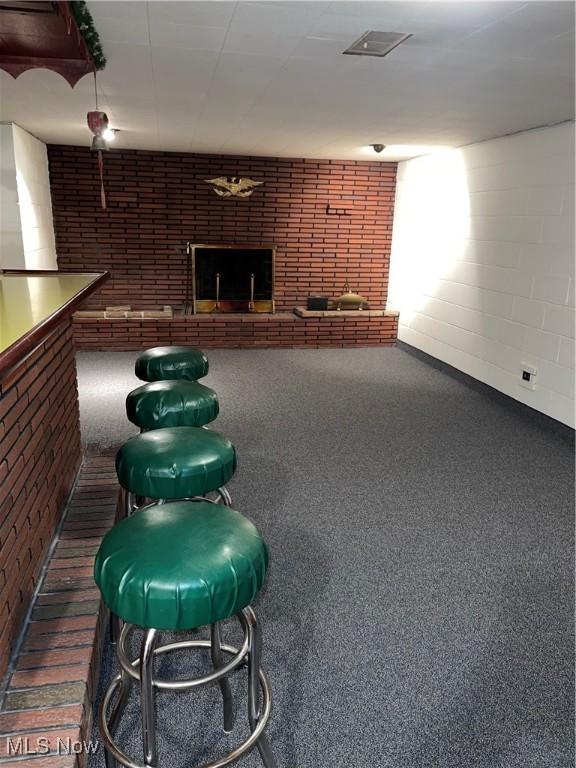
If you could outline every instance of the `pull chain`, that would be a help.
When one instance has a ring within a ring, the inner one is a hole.
[[[107,203],[104,182],[104,168],[102,151],[98,151],[98,164],[100,179],[100,191],[101,207],[104,211],[107,207]],[[96,69],[94,72],[95,105],[97,113],[99,110],[98,97],[97,80]]]

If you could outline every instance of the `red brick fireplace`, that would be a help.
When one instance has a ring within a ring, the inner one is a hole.
[[[396,163],[244,157],[113,150],[104,156],[108,209],[101,210],[96,157],[85,147],[49,146],[49,157],[53,208],[59,268],[63,270],[111,271],[111,280],[85,302],[84,311],[129,305],[134,310],[158,310],[170,304],[178,315],[186,300],[186,242],[213,245],[272,246],[275,250],[274,299],[276,325],[265,333],[260,319],[234,317],[238,332],[231,346],[252,346],[261,338],[261,345],[278,346],[373,343],[392,343],[398,318],[388,316],[353,318],[344,326],[344,318],[314,318],[318,330],[311,333],[313,321],[291,315],[295,306],[305,306],[308,295],[339,296],[348,282],[351,290],[365,295],[374,311],[386,309],[396,170]],[[128,348],[177,337],[211,346],[223,343],[223,319],[212,316],[187,324],[180,318],[140,318],[138,334],[128,327],[126,318],[105,319],[85,316],[75,322],[75,337],[80,346],[107,347]],[[241,176],[265,182],[249,198],[220,198],[204,180],[220,176]],[[279,327],[283,344],[274,342]]]

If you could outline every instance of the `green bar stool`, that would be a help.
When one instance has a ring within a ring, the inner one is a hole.
[[[139,387],[128,394],[126,401],[126,410],[128,419],[143,431],[167,427],[203,427],[216,419],[219,412],[218,396],[215,391],[195,381],[179,380],[151,382]]]
[[[260,666],[261,648],[260,629],[251,605],[265,582],[268,560],[266,545],[253,524],[232,508],[223,508],[215,515],[212,502],[202,500],[173,502],[145,507],[117,524],[104,538],[95,561],[94,577],[108,609],[125,622],[116,648],[121,671],[114,677],[103,698],[98,716],[108,768],[113,768],[115,760],[130,768],[158,767],[155,715],[155,693],[161,690],[184,691],[228,679],[230,673],[246,664],[248,679],[248,715],[250,735],[230,753],[197,768],[224,768],[257,745],[265,768],[275,768],[275,761],[264,732],[271,708],[271,692],[267,678]],[[162,654],[189,648],[210,649],[213,670],[199,678],[170,680],[156,677],[153,659]],[[139,763],[125,753],[113,739],[127,700],[132,681],[139,683],[143,742],[144,764]],[[243,640],[239,648],[223,643],[219,634],[212,631],[209,639],[180,640],[158,645],[161,631],[188,631],[209,625],[213,629],[220,621],[236,616],[243,631]],[[144,629],[140,657],[132,659],[129,651],[132,632],[136,626]],[[231,730],[232,725],[225,705],[225,730]]]
[[[165,346],[152,348],[139,355],[135,364],[135,375],[143,381],[176,380],[182,380],[195,381],[207,375],[209,367],[208,359],[202,351],[193,347],[175,346]]]
[[[139,434],[129,439],[119,450],[116,457],[116,471],[122,491],[118,514],[123,517],[131,515],[138,506],[138,497],[153,500],[173,500],[207,496],[215,492],[225,505],[231,506],[230,494],[225,487],[236,470],[237,461],[235,448],[227,437],[218,432],[197,427],[182,426],[157,429]]]

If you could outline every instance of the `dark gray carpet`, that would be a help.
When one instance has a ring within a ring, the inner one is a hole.
[[[443,372],[401,349],[210,351],[211,372],[205,383],[219,391],[222,413],[215,425],[236,443],[241,464],[230,489],[236,506],[260,527],[271,549],[272,565],[267,589],[256,606],[264,626],[264,658],[276,698],[269,733],[280,768],[561,768],[573,766],[573,557],[574,458],[571,434],[524,408]],[[84,438],[91,451],[108,452],[135,431],[125,420],[122,398],[137,383],[132,374],[135,353],[84,353],[78,355]],[[217,688],[195,693],[161,697],[160,730],[161,765],[170,768],[194,766],[225,748]],[[139,735],[134,698],[121,737],[140,760]],[[241,763],[247,767],[261,765],[256,751]],[[240,736],[244,727],[244,709],[238,714]]]

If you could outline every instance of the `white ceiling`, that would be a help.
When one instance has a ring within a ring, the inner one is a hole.
[[[89,4],[109,63],[98,77],[100,107],[108,113],[112,126],[122,129],[114,145],[129,148],[327,158],[391,157],[366,153],[368,143],[416,145],[408,154],[420,154],[419,145],[452,146],[574,118],[574,4],[570,2],[467,2],[353,1],[185,2],[104,2],[92,0]],[[16,80],[0,72],[0,119],[15,121],[45,141],[87,145],[91,137],[85,123],[85,111],[95,108],[92,76],[86,76],[73,90],[55,73],[33,69]],[[345,56],[341,52],[368,29],[409,33],[414,36],[384,58]]]

